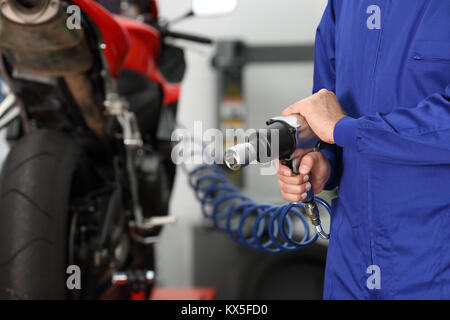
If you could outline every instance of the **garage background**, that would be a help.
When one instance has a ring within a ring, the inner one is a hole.
[[[176,224],[165,227],[160,242],[157,246],[157,277],[159,285],[177,287],[204,285],[217,286],[219,298],[321,298],[323,263],[326,252],[326,244],[319,244],[295,254],[274,256],[257,253],[237,245],[224,235],[204,226],[199,205],[188,185],[185,174],[179,169],[171,202],[170,214],[177,218]],[[207,36],[219,40],[242,40],[248,45],[313,45],[317,27],[326,4],[326,0],[303,1],[293,0],[241,0],[237,10],[229,16],[212,18],[193,18],[179,23],[172,29]],[[261,127],[269,117],[279,115],[284,108],[302,98],[311,94],[313,77],[313,62],[298,63],[252,64],[245,68],[244,75],[245,99],[248,112],[247,127]],[[182,42],[185,48],[188,70],[183,86],[178,121],[193,131],[194,121],[203,120],[203,130],[218,127],[216,73],[211,64],[214,48]],[[251,167],[244,171],[246,186],[245,193],[260,202],[282,203],[276,176],[259,176],[257,167]],[[191,0],[164,0],[159,2],[162,17],[169,20],[179,16],[189,10]],[[295,274],[304,276],[291,279]],[[261,284],[261,279],[268,280]],[[304,295],[305,290],[311,294]]]

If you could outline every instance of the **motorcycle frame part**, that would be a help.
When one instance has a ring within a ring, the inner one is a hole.
[[[3,79],[7,84],[10,91],[9,95],[13,95],[20,110],[20,119],[15,118],[11,123],[12,128],[8,123],[8,140],[15,140],[37,128],[47,128],[66,131],[69,130],[83,130],[86,126],[77,104],[63,79],[51,76],[38,74],[21,69],[11,64],[7,56],[3,55],[0,59],[1,70]],[[10,129],[15,128],[13,136],[9,135]]]
[[[156,228],[175,223],[177,219],[171,216],[155,216],[150,218],[144,218],[140,224],[136,224],[134,221],[130,221],[129,227],[132,238],[139,243],[146,245],[150,245],[158,242],[160,238],[157,236],[150,235],[150,237],[144,234],[151,232]]]
[[[143,217],[139,201],[138,184],[135,170],[136,170],[135,162],[136,150],[142,147],[143,143],[139,129],[136,123],[135,114],[129,111],[127,102],[115,92],[108,93],[104,104],[107,114],[116,118],[122,130],[122,135],[121,139],[124,147],[126,166],[126,171],[128,175],[128,179],[132,200],[134,218],[137,224],[142,223]]]
[[[129,220],[129,229],[132,239],[144,245],[150,245],[159,241],[159,236],[147,235],[157,228],[167,224],[171,224],[175,222],[175,218],[168,216],[156,216],[149,218],[144,217],[139,198],[139,186],[136,171],[136,149],[128,147],[126,150],[126,163],[129,182],[130,190],[132,198],[134,220]]]
[[[64,79],[73,97],[77,103],[86,124],[95,134],[101,141],[106,142],[107,138],[104,131],[105,119],[103,114],[102,114],[98,105],[95,101],[92,84],[86,74],[67,74]]]
[[[143,145],[143,141],[141,135],[140,130],[137,123],[136,117],[134,113],[127,110],[121,114],[117,116],[117,118],[122,128],[123,132],[123,142],[127,150],[130,149],[135,150],[141,148]]]
[[[139,184],[136,172],[136,167],[137,159],[143,152],[143,142],[139,128],[137,125],[135,114],[129,111],[126,101],[116,94],[110,94],[105,102],[106,109],[109,115],[116,117],[122,129],[122,141],[125,148],[126,160],[126,169],[132,202],[134,220],[129,221],[129,227],[131,238],[142,244],[148,245],[156,243],[160,238],[157,236],[151,236],[145,235],[158,227],[175,222],[173,217],[159,216],[148,218],[144,217],[139,197]]]

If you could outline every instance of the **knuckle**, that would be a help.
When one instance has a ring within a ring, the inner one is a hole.
[[[320,96],[321,95],[328,95],[329,93],[330,92],[326,89],[324,88],[322,89],[318,92]]]
[[[292,113],[294,108],[295,108],[295,105],[290,105],[289,107],[284,110],[282,114],[284,115],[288,115]]]
[[[306,184],[303,184],[301,190],[302,188],[301,192],[304,193],[308,192],[308,185],[309,187],[308,183],[304,183]],[[310,186],[309,190],[311,188]]]

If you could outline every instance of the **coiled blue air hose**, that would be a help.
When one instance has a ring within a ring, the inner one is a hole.
[[[189,183],[195,192],[196,197],[201,203],[203,215],[212,221],[216,228],[228,234],[233,240],[250,248],[260,250],[267,253],[276,253],[296,250],[314,243],[319,236],[315,233],[311,238],[309,225],[304,215],[305,208],[302,203],[295,204],[291,203],[280,206],[258,204],[254,202],[229,183],[221,168],[216,165],[204,165],[198,166],[198,167],[188,173]],[[330,213],[331,209],[327,202],[316,196],[315,201],[320,204]],[[296,225],[302,226],[304,230],[303,238],[296,240],[297,232]]]

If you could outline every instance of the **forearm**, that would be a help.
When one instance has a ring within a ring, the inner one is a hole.
[[[450,84],[442,94],[433,94],[413,108],[398,108],[387,114],[377,114],[373,116],[367,116],[356,119],[348,117],[341,119],[336,125],[334,131],[334,137],[336,144],[344,148],[352,149],[374,160],[413,165],[450,164]]]

